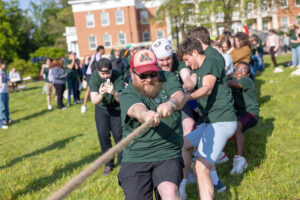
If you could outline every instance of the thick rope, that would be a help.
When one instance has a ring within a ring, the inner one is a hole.
[[[74,190],[78,185],[82,183],[90,176],[99,168],[104,164],[114,158],[115,154],[119,153],[134,139],[153,123],[153,119],[150,120],[145,122],[140,126],[137,128],[125,138],[123,138],[120,142],[110,149],[91,164],[85,169],[76,176],[73,178],[56,192],[51,195],[51,196],[46,199],[49,200],[61,200]]]

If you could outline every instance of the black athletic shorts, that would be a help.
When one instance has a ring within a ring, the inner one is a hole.
[[[167,181],[173,183],[179,187],[183,177],[183,172],[184,162],[181,156],[180,158],[176,158],[163,161],[134,163],[132,162],[122,162],[120,168],[118,176],[119,184],[123,189],[125,196],[125,200],[153,200],[153,190],[157,200],[161,199],[159,195],[157,190],[157,186],[161,183]]]
[[[88,84],[89,87],[89,81],[92,75],[93,74],[88,74],[90,75],[86,75],[86,80]]]
[[[182,121],[187,118],[191,118],[195,121],[196,125],[198,125],[202,123],[203,121],[203,119],[196,111],[192,110],[191,106],[187,103],[186,103],[184,107],[183,107],[181,111],[182,117],[181,116]]]
[[[242,124],[243,128],[242,126],[242,132],[244,132],[250,128],[255,126],[257,124],[258,120],[258,116],[256,116],[252,113],[248,112],[244,112],[246,113],[241,113],[237,115],[238,119],[238,121]]]

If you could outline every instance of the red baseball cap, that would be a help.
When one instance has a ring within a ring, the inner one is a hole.
[[[155,71],[158,72],[159,70],[158,66],[157,65],[157,59],[154,53],[155,52],[153,52],[149,50],[143,49],[138,51],[131,57],[130,64],[130,68],[135,70],[137,73],[141,74],[145,72],[151,71]]]

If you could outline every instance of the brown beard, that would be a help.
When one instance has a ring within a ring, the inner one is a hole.
[[[144,85],[147,83],[139,82],[135,79],[133,79],[132,84],[133,87],[142,95],[149,98],[153,98],[157,97],[161,89],[162,85],[162,80],[160,76],[158,77],[158,81],[153,81],[153,80],[149,83],[154,86],[153,87],[151,90],[146,90],[144,89]]]

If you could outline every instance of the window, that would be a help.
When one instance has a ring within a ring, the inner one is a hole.
[[[144,31],[146,32],[143,32],[143,40],[144,42],[152,40],[150,38],[150,33],[148,31]]]
[[[281,8],[285,8],[288,7],[288,1],[286,0],[280,0],[280,6]]]
[[[121,45],[126,45],[126,34],[124,33],[119,33],[118,36],[118,40]]]
[[[164,37],[164,32],[162,30],[158,30],[156,34],[158,40],[159,39],[163,39]]]
[[[116,18],[116,24],[124,24],[124,12],[122,10],[118,10],[115,12]]]
[[[282,17],[281,20],[281,28],[288,28],[289,24],[289,17]]]
[[[104,26],[108,26],[110,24],[109,17],[109,13],[107,12],[102,12],[101,15],[101,25]]]
[[[103,37],[103,41],[105,49],[106,48],[111,48],[112,46],[111,35],[107,34],[106,33]]]
[[[94,15],[92,14],[87,14],[86,17],[86,23],[88,28],[93,27],[95,26],[94,19]]]
[[[296,6],[300,6],[300,0],[295,0],[295,4]]]
[[[268,2],[269,4],[268,0],[262,0],[261,3],[261,11],[267,13],[269,12],[269,7]]]
[[[269,20],[263,20],[263,30],[269,30]]]
[[[141,20],[141,24],[149,24],[149,15],[148,11],[145,10],[140,12]]]
[[[89,45],[89,49],[92,50],[96,49],[97,43],[96,41],[96,37],[94,36],[89,36],[88,41]]]

